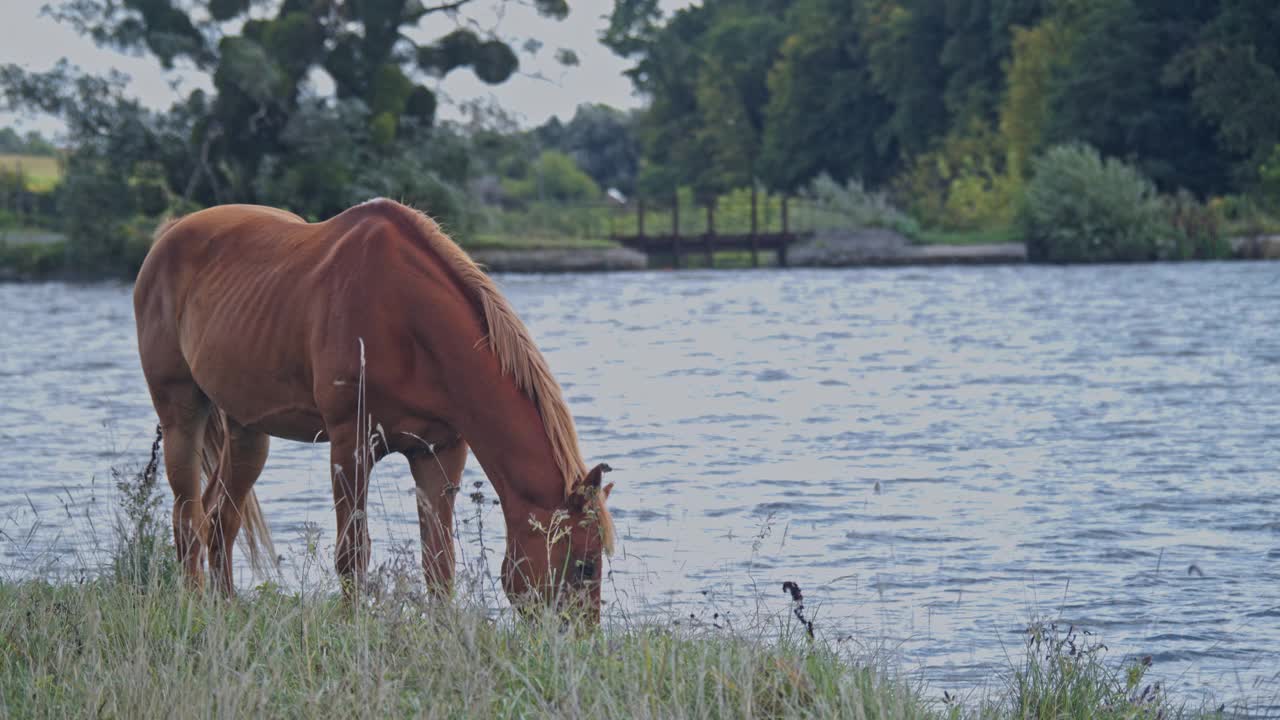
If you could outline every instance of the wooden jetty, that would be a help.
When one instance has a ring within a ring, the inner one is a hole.
[[[702,233],[682,234],[680,226],[680,204],[677,197],[669,207],[671,222],[669,231],[649,234],[645,228],[646,202],[641,198],[635,205],[635,233],[610,232],[610,239],[623,246],[649,255],[671,255],[674,268],[682,267],[684,255],[703,254],[706,267],[714,267],[714,254],[719,251],[749,251],[752,267],[759,267],[760,252],[774,252],[778,266],[785,267],[788,263],[788,247],[808,237],[808,233],[792,231],[789,221],[789,198],[781,198],[781,223],[779,229],[771,231],[760,227],[757,194],[753,189],[751,196],[750,225],[747,232],[716,232],[716,208],[712,203],[705,206],[705,229]]]

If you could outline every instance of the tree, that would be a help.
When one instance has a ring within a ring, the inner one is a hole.
[[[1012,27],[1013,43],[1012,59],[1006,65],[1006,95],[1000,107],[999,125],[1001,136],[1006,146],[1006,164],[1009,172],[1021,178],[1027,174],[1032,159],[1042,145],[1046,126],[1050,119],[1050,84],[1054,73],[1070,46],[1070,37],[1054,19],[1048,19],[1032,28]]]
[[[29,131],[25,135],[21,135],[11,128],[0,128],[0,153],[51,156],[56,154],[57,150],[53,144],[36,131]]]
[[[104,45],[152,54],[167,69],[183,61],[209,74],[217,93],[207,102],[206,115],[195,124],[191,141],[204,168],[190,190],[202,203],[255,199],[264,162],[270,172],[286,172],[293,148],[286,134],[293,118],[312,94],[307,76],[321,70],[333,80],[338,101],[357,100],[364,106],[367,137],[372,145],[389,154],[402,136],[407,138],[433,125],[437,97],[419,80],[469,66],[482,81],[495,84],[505,81],[519,66],[514,50],[501,39],[461,27],[428,44],[414,41],[410,35],[432,17],[452,17],[472,0],[453,0],[429,5],[420,0],[211,0],[190,3],[177,0],[66,0],[52,12]],[[544,15],[561,18],[569,12],[565,0],[535,0],[535,7]]]
[[[547,202],[563,204],[584,202],[598,197],[600,191],[592,179],[578,167],[570,157],[558,151],[548,150],[541,153],[537,159],[528,169],[527,176],[507,180],[504,184],[508,197],[522,203]]]
[[[638,59],[629,74],[637,88],[652,100],[639,119],[638,132],[645,160],[641,163],[640,185],[651,192],[669,194],[680,184],[691,185],[700,196],[706,197],[728,189],[749,184],[756,177],[768,94],[767,74],[778,54],[786,29],[771,19],[785,12],[790,0],[716,0],[677,11],[665,25],[657,26],[657,7],[645,2],[618,2],[603,41],[621,55]]]
[[[1260,0],[1223,0],[1215,16],[1196,31],[1194,42],[1173,59],[1165,74],[1190,86],[1192,103],[1198,115],[1214,127],[1221,145],[1242,159],[1235,168],[1236,176],[1247,183],[1256,182],[1261,167],[1280,143],[1280,123],[1275,115],[1280,105],[1280,42],[1280,5]]]
[[[906,156],[925,151],[933,140],[946,132],[950,118],[943,99],[947,80],[941,62],[941,51],[946,39],[945,15],[936,0],[863,0],[855,14],[867,55],[874,86],[892,107],[892,112],[879,131],[881,143],[897,145]]]
[[[602,188],[615,188],[628,195],[634,191],[639,162],[639,147],[635,133],[636,115],[601,104],[584,104],[579,106],[569,123],[561,123],[557,118],[553,118],[533,132],[540,147],[556,149],[566,154]]]
[[[133,235],[128,225],[135,213],[166,205],[170,191],[169,179],[182,171],[164,164],[175,159],[169,149],[182,147],[182,136],[191,129],[181,126],[181,115],[164,118],[123,95],[125,79],[116,73],[103,78],[85,75],[63,61],[46,73],[27,73],[14,66],[0,67],[0,93],[4,107],[32,107],[65,119],[72,150],[65,157],[64,175],[57,191],[57,205],[69,238],[68,258],[74,267],[100,270],[117,266],[125,259],[128,242]]]
[[[893,114],[893,106],[875,87],[866,46],[858,27],[853,4],[833,0],[800,0],[787,15],[787,24],[794,29],[783,45],[781,55],[767,77],[770,96],[767,108],[761,168],[761,175],[770,187],[792,192],[824,172],[841,183],[856,178],[876,186],[889,177],[899,150],[892,138],[881,132]]]
[[[1201,194],[1231,188],[1230,171],[1234,158],[1219,145],[1214,128],[1201,120],[1193,107],[1190,88],[1166,71],[1172,59],[1184,48],[1194,45],[1197,29],[1207,21],[1215,3],[1181,3],[1171,5],[1161,0],[1085,0],[1066,22],[1074,36],[1073,47],[1053,79],[1046,142],[1083,141],[1097,148],[1105,156],[1127,159],[1165,190],[1186,188]]]
[[[1004,92],[1004,69],[1014,53],[1012,27],[1033,27],[1049,13],[1054,0],[944,0],[944,20],[946,28],[946,38],[941,50],[940,61],[946,75],[944,101],[949,113],[956,118],[993,121]]]

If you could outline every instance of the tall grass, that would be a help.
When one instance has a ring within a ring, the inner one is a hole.
[[[596,630],[570,626],[552,615],[518,619],[470,596],[442,604],[425,593],[412,553],[402,553],[373,573],[370,592],[354,605],[343,599],[332,576],[287,590],[269,582],[234,600],[185,589],[173,562],[155,445],[150,463],[135,475],[118,474],[121,507],[112,560],[98,576],[58,584],[39,579],[0,580],[0,717],[308,717],[677,718],[832,717],[869,718],[1161,718],[1206,716],[1176,708],[1147,676],[1147,663],[1108,664],[1102,645],[1077,629],[1032,624],[1022,658],[994,680],[986,697],[965,703],[909,681],[884,659],[859,655],[811,624],[795,585],[793,613],[724,625],[617,619]],[[304,578],[329,564],[318,543],[309,540],[297,564]],[[483,594],[484,583],[459,583]]]

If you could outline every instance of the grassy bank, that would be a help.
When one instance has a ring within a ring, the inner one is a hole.
[[[854,649],[855,642],[808,623],[802,604],[781,617],[757,617],[746,624],[671,618],[633,621],[615,611],[599,630],[567,627],[558,617],[519,619],[494,608],[493,590],[464,574],[459,586],[471,589],[449,604],[425,597],[411,552],[377,571],[364,600],[354,606],[342,600],[317,542],[308,541],[292,591],[267,583],[233,600],[183,589],[172,558],[156,443],[149,466],[135,475],[115,472],[120,509],[110,553],[98,570],[74,573],[75,580],[0,579],[0,717],[284,717],[687,718],[818,717],[929,719],[1222,717],[1175,706],[1149,675],[1150,659],[1110,661],[1100,641],[1074,628],[1032,623],[1006,669],[992,675],[985,689],[962,699],[908,681],[889,656]]]
[[[108,583],[53,586],[29,583],[0,586],[0,632],[4,633],[0,715],[56,718],[94,713],[104,717],[308,716],[399,717],[694,717],[822,716],[929,717],[931,712],[915,694],[867,669],[846,663],[837,653],[786,640],[768,648],[758,640],[672,631],[653,627],[593,633],[568,633],[553,621],[491,621],[478,611],[426,605],[407,598],[383,599],[355,612],[331,597],[307,599],[265,591],[233,604],[161,586],[139,592]]]
[[[517,621],[457,605],[431,605],[409,590],[391,591],[355,610],[328,594],[302,596],[265,588],[232,602],[184,590],[164,580],[140,588],[108,579],[77,584],[0,583],[0,717],[96,717],[404,717],[739,718],[762,717],[940,718],[1158,718],[1223,716],[1175,708],[1147,677],[1143,661],[1109,668],[1098,644],[1076,631],[1036,624],[1029,633],[1024,662],[993,680],[985,696],[961,700],[902,681],[880,662],[855,658],[836,643],[808,639],[800,625],[780,624],[746,633],[665,625],[610,625],[599,631],[567,631],[556,619]]]
[[[928,245],[944,245],[961,246],[991,244],[1013,243],[1023,241],[1016,228],[1007,227],[987,230],[953,231],[934,229],[922,230],[917,233],[915,239],[917,244]]]

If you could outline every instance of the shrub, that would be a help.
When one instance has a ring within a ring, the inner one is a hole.
[[[115,550],[112,555],[112,577],[117,583],[141,589],[150,587],[159,580],[169,586],[175,586],[178,574],[175,551],[170,539],[170,525],[162,507],[166,493],[157,484],[160,475],[162,432],[157,426],[148,463],[135,474],[113,467],[112,472],[120,498],[115,527]]]
[[[1259,168],[1259,182],[1257,193],[1260,203],[1270,210],[1280,210],[1280,144],[1277,144],[1272,150],[1268,157]]]
[[[1224,237],[1218,214],[1212,205],[1199,202],[1193,195],[1184,190],[1168,200],[1168,213],[1174,231],[1171,246],[1163,250],[1162,258],[1183,260],[1198,259],[1222,259],[1230,257],[1232,253],[1229,241]]]
[[[905,207],[927,227],[952,231],[985,230],[1008,227],[1023,187],[1022,176],[1006,167],[1006,151],[999,136],[986,124],[974,120],[965,129],[950,133],[931,151],[917,156],[893,182],[894,194]]]
[[[54,274],[63,267],[67,251],[67,244],[63,242],[24,244],[9,245],[0,236],[0,268],[15,273],[18,277],[29,278],[45,278]]]
[[[591,178],[577,166],[570,157],[557,151],[543,151],[530,169],[526,177],[504,180],[504,189],[510,198],[522,204],[538,202],[580,203],[597,199],[600,195],[599,189]]]
[[[1026,242],[1030,260],[1045,262],[1092,262],[1153,260],[1170,254],[1173,231],[1169,224],[1167,208],[1152,183],[1132,167],[1118,160],[1102,158],[1096,150],[1086,145],[1071,144],[1052,148],[1033,164],[1034,175],[1027,187],[1017,218],[1018,227]]]
[[[861,228],[866,227],[891,229],[908,236],[915,236],[920,230],[915,220],[894,206],[886,193],[867,191],[860,181],[851,179],[843,186],[824,172],[807,187],[803,195],[817,207],[840,217],[846,225]]]
[[[1064,628],[1054,623],[1034,622],[1026,629],[1026,652],[1020,665],[1015,667],[999,700],[982,717],[1033,718],[1147,718],[1156,719],[1182,716],[1160,683],[1148,680],[1147,674],[1152,662],[1150,657],[1134,659],[1118,665],[1107,661],[1107,647],[1088,631],[1072,626]]]

